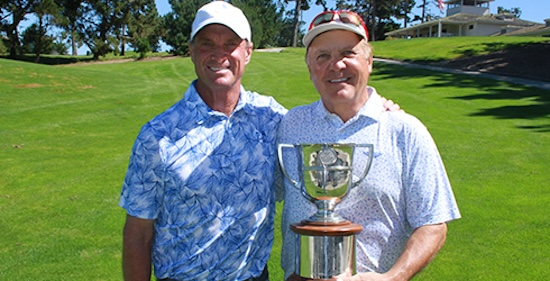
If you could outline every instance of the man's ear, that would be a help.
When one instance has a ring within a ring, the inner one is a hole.
[[[193,54],[193,45],[192,43],[188,43],[189,55],[193,63],[194,63]]]
[[[372,55],[367,59],[368,61],[368,70],[369,76],[372,72],[373,68],[373,57]]]
[[[246,52],[247,52],[246,57],[246,64],[248,64],[250,62],[253,51],[253,44],[254,43],[251,42],[247,43],[248,45]]]

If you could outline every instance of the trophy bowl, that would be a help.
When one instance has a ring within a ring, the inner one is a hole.
[[[307,220],[308,222],[322,224],[337,224],[347,221],[334,212],[336,205],[340,203],[347,194],[365,178],[372,163],[373,148],[373,144],[324,144],[279,144],[278,150],[280,165],[283,173],[288,180],[296,187],[300,189],[303,196],[316,205],[317,209],[317,213]],[[289,174],[283,158],[283,152],[286,148],[294,150],[298,157],[298,171],[300,179],[294,180]],[[356,182],[352,182],[353,176],[353,157],[354,153],[357,148],[364,148],[366,157],[368,157],[366,166]]]

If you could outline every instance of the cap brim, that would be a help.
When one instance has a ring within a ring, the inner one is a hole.
[[[303,38],[303,43],[306,48],[310,45],[314,38],[322,33],[332,30],[345,30],[353,32],[357,34],[363,38],[367,40],[366,35],[363,29],[357,26],[353,26],[349,24],[345,24],[337,22],[331,22],[329,23],[325,23],[315,27],[308,31]]]

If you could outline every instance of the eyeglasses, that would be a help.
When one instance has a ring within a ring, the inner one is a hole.
[[[339,11],[327,11],[320,14],[314,18],[309,27],[308,31],[317,26],[335,21],[341,22],[345,24],[350,24],[354,25],[358,27],[362,27],[368,35],[368,32],[366,26],[362,18],[357,14],[351,11],[341,10],[343,11],[337,10]]]

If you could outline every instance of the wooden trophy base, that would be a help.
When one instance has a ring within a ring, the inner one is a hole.
[[[362,231],[362,226],[358,224],[347,221],[342,222],[338,223],[331,223],[323,224],[315,222],[302,221],[302,222],[290,225],[290,229],[295,233],[300,235],[313,236],[345,236],[356,235]]]

